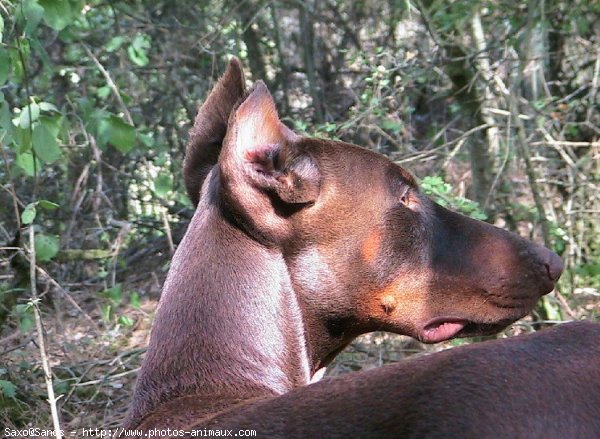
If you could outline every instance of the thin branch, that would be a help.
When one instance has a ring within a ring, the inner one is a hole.
[[[116,277],[118,257],[121,247],[123,243],[131,228],[131,223],[124,221],[118,221],[114,220],[109,223],[120,226],[120,229],[113,245],[113,254],[111,262],[112,267],[111,278],[111,287],[114,287],[116,284]]]
[[[172,235],[171,229],[168,218],[168,211],[164,206],[161,210],[163,219],[164,229],[167,239],[171,256],[173,256],[175,252],[175,247]]]
[[[89,314],[85,312],[67,291],[53,278],[41,267],[36,267],[37,272],[46,280],[56,288],[63,296],[80,314],[84,316],[93,327],[97,330],[99,329],[95,321],[91,318]]]
[[[83,48],[103,75],[109,87],[115,96],[118,102],[121,107],[127,121],[130,125],[134,125],[131,115],[122,98],[118,88],[108,72],[88,47],[83,43],[81,43]]]
[[[40,310],[38,305],[39,299],[37,295],[36,280],[36,263],[35,238],[34,225],[29,226],[29,247],[31,295],[31,302],[34,314],[37,336],[37,343],[39,348],[47,391],[53,423],[56,438],[61,439],[62,433],[58,416],[57,399],[54,393],[51,369],[49,363],[47,354],[43,327]]]

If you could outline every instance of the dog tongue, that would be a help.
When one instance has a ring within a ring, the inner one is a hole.
[[[438,321],[428,325],[424,328],[421,339],[425,343],[435,343],[447,340],[453,337],[465,327],[466,323],[465,321]]]

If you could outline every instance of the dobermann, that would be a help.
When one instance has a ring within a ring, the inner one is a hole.
[[[393,400],[403,387],[401,375],[415,373],[407,365],[345,379],[336,384],[317,383],[309,388],[287,393],[310,382],[312,376],[357,336],[377,329],[409,335],[429,344],[456,337],[495,333],[530,312],[539,297],[551,291],[564,266],[557,255],[516,235],[447,210],[423,196],[410,173],[380,155],[353,145],[299,136],[282,124],[266,86],[260,80],[247,92],[240,63],[234,59],[201,108],[192,129],[184,166],[186,189],[197,208],[187,232],[175,253],[154,321],[149,347],[139,377],[125,428],[151,429],[155,427],[184,428],[227,423],[248,411],[270,409],[297,395],[318,393],[312,404],[320,404],[335,392],[344,398],[359,393],[344,406],[347,414],[371,418],[384,402],[385,381],[399,388],[390,390]],[[317,429],[337,431],[336,421],[329,418],[317,423]],[[381,400],[370,409],[363,407],[372,390]],[[285,420],[262,413],[273,429]],[[386,407],[390,414],[402,412],[388,398]],[[480,347],[462,354],[471,359]],[[428,363],[433,370],[444,360]],[[377,379],[383,380],[376,392]]]
[[[292,391],[282,396],[248,404],[193,424],[190,429],[207,429],[236,432],[240,429],[255,429],[259,438],[412,438],[435,439],[600,439],[600,325],[587,322],[575,322],[560,325],[534,334],[456,348],[367,371],[321,382]]]

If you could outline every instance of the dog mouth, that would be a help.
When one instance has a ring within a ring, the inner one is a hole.
[[[509,325],[514,320],[507,320],[491,323],[480,323],[465,319],[452,317],[443,317],[433,319],[426,324],[420,332],[419,336],[419,340],[428,344],[436,343],[456,338],[478,336],[492,335],[500,331]]]
[[[424,326],[419,338],[423,343],[436,343],[454,338],[469,325],[469,321],[464,319],[454,318],[437,318],[430,321]]]

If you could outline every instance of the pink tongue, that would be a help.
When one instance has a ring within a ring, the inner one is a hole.
[[[464,328],[465,324],[464,322],[445,322],[437,325],[433,325],[428,328],[424,329],[422,337],[422,341],[426,343],[435,343],[447,340],[453,337]]]

